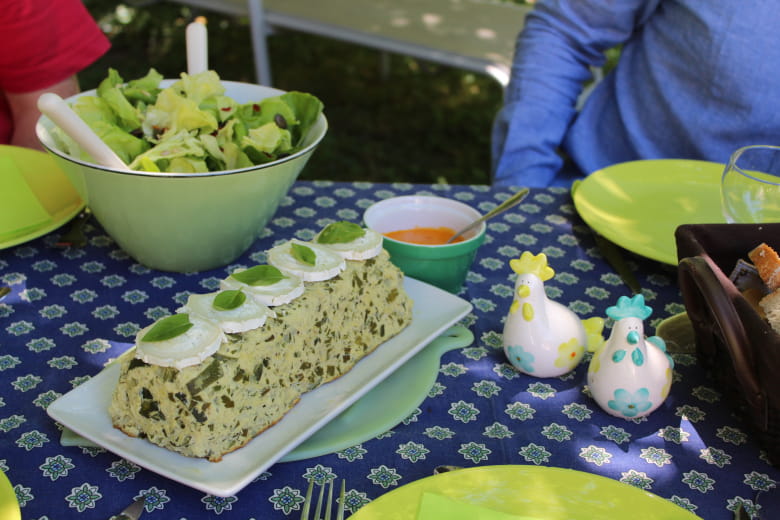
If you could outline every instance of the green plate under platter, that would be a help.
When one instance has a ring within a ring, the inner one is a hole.
[[[424,401],[437,378],[440,366],[440,358],[445,352],[470,345],[474,338],[470,330],[461,325],[455,325],[446,331],[389,376],[372,390],[284,457],[281,462],[300,460],[336,452],[371,439],[393,428],[405,419]],[[382,413],[375,412],[382,409]]]

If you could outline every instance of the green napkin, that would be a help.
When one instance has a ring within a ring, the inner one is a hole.
[[[532,517],[516,515],[493,510],[488,508],[469,503],[459,501],[437,494],[429,492],[424,492],[420,504],[417,515],[417,520],[436,520],[440,519],[455,520],[539,520]]]
[[[39,200],[26,181],[22,172],[11,157],[0,156],[0,195],[2,199],[0,203],[0,241],[5,241],[32,231],[50,221],[51,217],[48,212],[41,204]]]

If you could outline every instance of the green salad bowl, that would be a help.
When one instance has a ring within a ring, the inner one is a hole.
[[[196,272],[226,266],[250,247],[270,219],[327,132],[327,120],[321,113],[306,136],[302,147],[298,152],[271,162],[240,169],[200,173],[160,173],[111,169],[73,156],[63,151],[54,132],[54,123],[44,116],[39,119],[36,130],[39,139],[68,177],[99,223],[120,247],[136,261],[153,269],[176,272]],[[221,81],[226,89],[225,94],[240,103],[247,103],[283,94],[281,90],[259,85],[226,81]],[[95,96],[93,89],[67,99],[70,103],[79,96]],[[174,80],[165,80],[162,85],[170,85]]]

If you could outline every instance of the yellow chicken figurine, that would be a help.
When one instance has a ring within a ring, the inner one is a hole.
[[[559,303],[551,300],[546,295],[543,282],[553,278],[554,272],[543,253],[536,255],[526,251],[519,258],[510,260],[510,266],[517,275],[513,300],[503,329],[503,344],[505,353],[510,362],[519,372],[538,377],[557,377],[572,371],[583,358],[586,348],[594,350],[601,346],[604,341],[601,335],[605,321],[597,316],[583,321],[571,310]]]

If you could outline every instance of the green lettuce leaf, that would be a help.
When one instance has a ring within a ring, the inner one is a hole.
[[[99,85],[97,89],[97,95],[101,98],[110,106],[116,117],[118,125],[126,131],[131,132],[141,127],[142,119],[140,114],[127,99],[120,88],[124,81],[115,69],[109,69],[109,75]]]
[[[256,128],[249,129],[248,135],[241,139],[241,146],[244,152],[256,163],[261,163],[273,160],[280,154],[288,153],[292,149],[291,136],[289,131],[281,129],[273,121]]]
[[[194,75],[181,74],[181,79],[173,84],[170,88],[180,93],[187,98],[198,104],[209,98],[223,95],[225,91],[225,87],[221,84],[219,76],[213,71],[205,71]]]
[[[135,158],[129,165],[130,169],[136,169],[141,170],[142,162],[148,160],[154,162],[161,171],[166,171],[167,164],[176,157],[190,157],[202,159],[205,158],[205,151],[198,139],[185,130],[180,132],[170,135],[164,140]]]
[[[224,169],[225,159],[225,155],[223,150],[218,143],[217,137],[211,134],[200,134],[198,137],[204,149],[209,156],[224,167],[219,169]]]
[[[231,142],[224,144],[223,151],[225,158],[225,169],[229,170],[236,169],[247,168],[254,165],[254,164],[249,158],[247,154],[243,152],[237,144]]]
[[[129,81],[123,89],[123,93],[128,100],[136,102],[142,102],[147,105],[155,103],[157,96],[160,91],[159,84],[163,80],[163,76],[152,67],[145,77]]]
[[[291,107],[279,97],[275,97],[267,98],[256,103],[248,103],[240,106],[237,111],[235,117],[245,124],[248,129],[258,128],[269,123],[274,123],[282,129],[288,129],[298,124],[298,121]]]
[[[238,106],[237,102],[228,96],[214,96],[202,101],[199,106],[200,109],[212,113],[220,123],[224,123],[234,117]]]
[[[191,157],[175,157],[169,161],[165,169],[166,172],[171,173],[205,173],[209,171],[207,166],[205,160]]]
[[[154,135],[162,133],[161,139],[165,140],[165,135],[175,135],[182,131],[199,131],[210,133],[218,128],[218,122],[212,113],[200,109],[194,100],[183,97],[175,89],[164,89],[159,93],[156,103],[147,110],[144,126],[144,135]]]
[[[72,108],[85,122],[91,126],[93,122],[100,121],[115,125],[119,124],[117,118],[111,107],[101,97],[87,96],[81,96],[73,103]]]
[[[93,121],[90,125],[93,130],[125,163],[131,162],[136,156],[148,150],[151,146],[148,142],[131,134],[126,132],[118,126],[105,121]]]
[[[292,111],[296,114],[298,121],[298,125],[291,129],[292,135],[292,141],[295,148],[300,147],[310,128],[313,126],[323,109],[323,103],[317,98],[310,94],[295,91],[291,91],[280,96],[282,100],[290,106]]]

